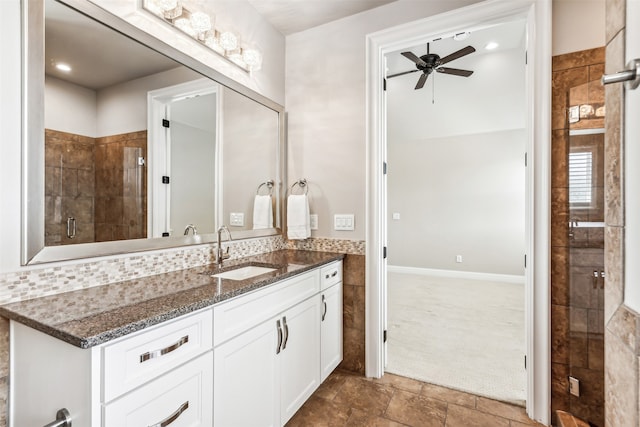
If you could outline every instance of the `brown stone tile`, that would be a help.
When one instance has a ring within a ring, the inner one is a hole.
[[[397,390],[393,395],[384,416],[390,419],[412,426],[428,427],[433,426],[444,426],[447,415],[447,404],[443,401],[408,392]]]
[[[374,383],[363,378],[347,377],[343,385],[333,400],[337,404],[344,405],[353,408],[364,410],[373,415],[382,415],[387,408],[393,394],[393,388]]]
[[[551,184],[552,188],[564,188],[568,187],[568,152],[568,133],[566,129],[557,129],[552,131],[552,145]]]
[[[364,331],[351,328],[343,327],[343,360],[339,367],[348,371],[364,374],[365,360],[365,342]]]
[[[365,411],[357,409],[352,409],[351,415],[345,427],[360,427],[364,426],[371,427],[402,427],[407,425],[401,424],[383,417],[376,415],[372,415]]]
[[[603,372],[605,367],[604,358],[604,335],[601,339],[589,338],[588,347],[588,361],[589,359],[588,367],[589,369],[596,370]]]
[[[628,309],[625,305],[621,305],[615,312],[607,325],[607,329],[613,334],[617,336],[621,341],[631,349],[635,349],[637,344],[638,326],[638,317]]]
[[[0,378],[5,377],[9,375],[9,322],[7,318],[0,317]]]
[[[330,400],[334,399],[337,394],[344,384],[346,379],[349,375],[338,370],[336,370],[324,381],[314,393],[315,396]]]
[[[569,292],[570,288],[569,283],[568,252],[568,248],[564,247],[551,247],[551,298],[552,304],[561,305],[565,306],[569,304]]]
[[[8,425],[7,422],[7,408],[8,386],[8,379],[8,377],[0,378],[0,426],[4,427],[4,426]]]
[[[389,386],[407,391],[418,394],[420,394],[424,383],[420,381],[405,377],[389,373],[385,373],[381,378],[375,378],[370,380],[376,383]]]
[[[468,408],[456,405],[449,405],[447,412],[446,427],[484,427],[488,426],[495,427],[509,427],[509,420],[495,415],[485,413]]]
[[[560,247],[568,246],[569,238],[569,222],[570,218],[569,211],[569,195],[568,188],[565,187],[561,188],[553,188],[551,191],[551,210],[552,214],[551,223],[551,245],[554,247]]]
[[[346,285],[360,286],[365,287],[365,256],[361,255],[347,254],[344,260],[343,269],[343,283]]]
[[[604,47],[600,47],[591,49],[553,56],[552,61],[552,69],[554,72],[579,67],[584,67],[595,64],[604,63],[605,57]]]
[[[354,292],[355,286],[343,284],[343,328],[349,328],[354,329]]]
[[[552,130],[568,128],[567,115],[568,99],[569,89],[588,82],[588,67],[581,67],[579,68],[572,68],[560,71],[554,71],[552,75]]]
[[[556,409],[569,410],[568,390],[569,386],[568,382],[569,370],[568,364],[552,363],[551,370],[551,390],[552,404],[555,405],[553,413]]]
[[[605,334],[605,358],[606,362],[605,375],[605,405],[606,425],[620,427],[637,427],[640,423],[637,410],[638,400],[638,359],[632,350],[627,347],[617,336],[606,329]]]
[[[559,363],[568,363],[569,358],[568,345],[569,317],[569,311],[567,307],[552,304],[551,309],[551,342],[552,362]]]
[[[476,404],[476,396],[468,393],[432,384],[424,383],[421,393],[421,395],[445,401],[450,404],[454,404],[471,408],[475,408]]]
[[[324,426],[328,427],[345,426],[350,416],[351,412],[350,407],[318,397],[312,396],[289,421],[285,426],[290,427]]]
[[[513,405],[482,397],[478,397],[476,407],[479,411],[495,415],[517,421],[526,423],[530,421],[523,407]]]
[[[607,46],[611,41],[626,25],[626,0],[607,0],[606,3],[605,26],[606,42]]]
[[[569,346],[569,352],[570,356],[569,363],[571,367],[588,367],[588,342],[586,334],[576,334],[570,337]]]
[[[605,86],[605,102],[607,111],[605,121],[605,220],[607,225],[624,226],[624,216],[622,194],[622,185],[623,169],[621,139],[621,117],[623,105],[623,88],[621,84]],[[624,36],[620,33],[607,47],[606,73],[614,73],[624,69]]]
[[[619,306],[623,303],[624,291],[623,274],[624,262],[623,237],[624,229],[621,227],[613,227],[607,226],[605,229],[605,276],[604,299],[604,324],[607,325]]]

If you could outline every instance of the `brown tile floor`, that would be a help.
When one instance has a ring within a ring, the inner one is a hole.
[[[312,426],[336,427],[340,426],[407,427],[525,427],[542,425],[532,421],[526,416],[524,408],[391,374],[386,374],[382,379],[370,379],[345,371],[337,370],[327,379],[289,422],[285,427]]]

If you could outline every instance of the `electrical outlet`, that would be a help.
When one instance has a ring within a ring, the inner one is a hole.
[[[574,377],[570,376],[569,377],[569,390],[570,394],[571,394],[578,397],[580,396],[580,383],[578,379]]]
[[[313,230],[317,230],[318,228],[318,215],[316,214],[311,214],[309,215],[310,223],[310,229]]]
[[[456,263],[462,263],[463,261],[462,255],[456,255]]]

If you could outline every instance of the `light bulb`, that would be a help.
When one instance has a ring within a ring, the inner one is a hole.
[[[248,67],[252,70],[258,70],[261,68],[262,60],[262,55],[258,50],[254,49],[243,49],[242,56],[243,60]]]
[[[224,32],[220,34],[219,41],[220,46],[225,50],[230,51],[236,49],[238,45],[238,40],[236,35],[230,32]]]
[[[211,30],[212,26],[210,16],[205,13],[201,12],[196,12],[191,14],[190,21],[192,28],[198,33],[202,33]]]
[[[179,18],[181,19],[177,19],[174,23],[175,27],[179,29],[189,35],[193,37],[197,34],[196,30],[192,27],[190,22],[188,19],[184,18]]]
[[[178,0],[156,0],[160,8],[164,11],[170,11],[178,7]]]

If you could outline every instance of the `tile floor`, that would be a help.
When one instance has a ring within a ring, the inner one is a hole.
[[[382,379],[370,379],[346,371],[336,370],[318,389],[285,427],[356,426],[391,427],[514,427],[543,426],[532,421],[526,416],[524,408],[391,374],[386,374]]]

